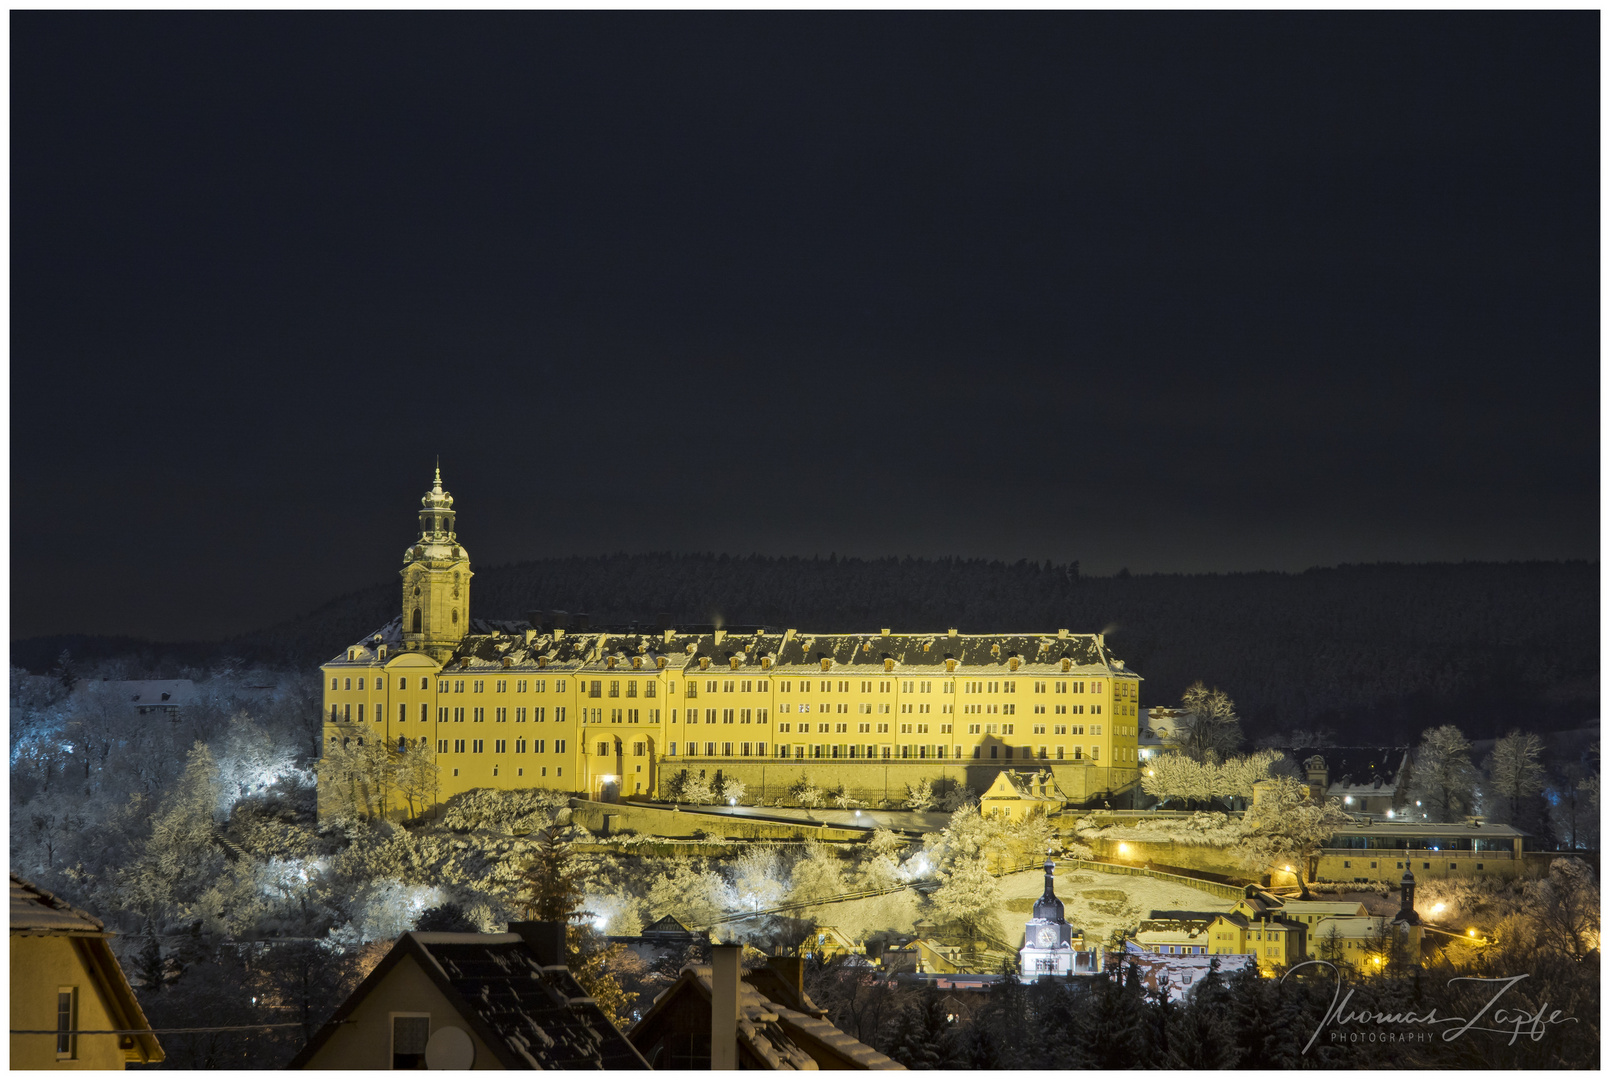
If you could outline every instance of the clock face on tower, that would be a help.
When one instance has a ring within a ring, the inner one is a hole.
[[[1052,947],[1055,943],[1056,933],[1054,929],[1050,927],[1042,927],[1039,932],[1039,942],[1041,946],[1047,948]]]

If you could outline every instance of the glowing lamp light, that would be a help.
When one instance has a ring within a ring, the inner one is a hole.
[[[607,916],[599,916],[594,921],[594,928],[599,931],[605,930],[608,920]]]
[[[1344,803],[1348,805],[1352,804],[1353,800],[1351,796],[1344,796]]]
[[[1415,807],[1419,807],[1422,805],[1421,801],[1417,800],[1415,805],[1417,806]]]
[[[737,798],[729,798],[729,806],[737,806]]]
[[[1467,931],[1468,936],[1472,937],[1476,936],[1476,931],[1472,928]]]
[[[862,816],[861,811],[858,809],[854,811],[854,817],[858,817]]]
[[[1445,909],[1446,905],[1444,902],[1439,902],[1433,906],[1431,910],[1432,914],[1438,913]]]
[[[1289,873],[1294,872],[1294,868],[1290,865],[1286,865],[1284,868],[1284,871]]]
[[[1121,843],[1118,846],[1118,851],[1122,854],[1127,854],[1129,851],[1129,847],[1127,843]]]
[[[1391,818],[1395,816],[1395,811],[1389,808],[1386,812],[1386,817]]]

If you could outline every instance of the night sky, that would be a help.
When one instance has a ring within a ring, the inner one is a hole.
[[[12,637],[72,631],[194,640],[257,628],[396,573],[437,453],[478,567],[549,555],[653,550],[1078,559],[1086,573],[1276,569],[1382,561],[1598,557],[1599,13],[1542,14],[587,14],[11,13]]]

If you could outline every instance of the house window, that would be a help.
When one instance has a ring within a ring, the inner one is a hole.
[[[392,1069],[425,1069],[425,1048],[429,1038],[430,1026],[429,1014],[393,1014],[392,1015]]]
[[[76,1049],[77,987],[58,987],[58,1002],[56,1032],[56,1058],[61,1059],[71,1059],[76,1057]]]

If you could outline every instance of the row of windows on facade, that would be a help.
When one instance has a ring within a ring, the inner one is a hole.
[[[436,691],[441,694],[470,692],[475,693],[484,693],[486,680],[452,680],[440,679]],[[517,693],[546,693],[547,680],[522,680],[515,680]],[[334,691],[342,689],[353,690],[354,678],[332,677],[330,690]],[[374,691],[385,690],[385,676],[374,676],[369,681]],[[397,676],[396,690],[401,691],[409,690],[409,676]],[[507,693],[509,680],[495,680],[495,693]],[[430,689],[431,676],[422,676],[419,680],[418,690],[426,691]],[[565,693],[567,686],[565,679],[556,679],[554,683],[554,692]],[[365,677],[356,677],[356,690],[365,690]],[[655,697],[651,683],[642,696]],[[636,697],[634,682],[627,696]]]
[[[818,759],[875,759],[890,760],[963,758],[963,747],[932,744],[865,745],[859,744],[775,744],[774,753],[777,758]],[[437,739],[437,754],[483,754],[489,740],[496,755],[508,753],[511,740],[516,754],[547,753],[549,740]],[[1086,761],[1083,746],[1066,747],[990,745],[987,758],[1013,760],[1015,750],[1024,759]],[[705,757],[767,757],[767,742],[709,742],[702,743]],[[632,757],[649,756],[649,743],[642,741],[632,742]],[[690,741],[683,744],[684,755],[699,756],[701,743]],[[599,742],[596,749],[599,757],[613,756],[614,752],[609,743]],[[567,740],[552,740],[554,754],[566,753]],[[405,737],[399,737],[397,750],[406,751],[416,744]],[[1100,746],[1091,746],[1088,760],[1100,761]],[[972,756],[975,760],[985,758],[984,747],[974,746]],[[668,756],[678,756],[678,742],[669,742]],[[428,745],[428,739],[419,738],[416,745]],[[343,745],[352,745],[353,739],[341,739]],[[363,737],[356,737],[356,745],[363,746]],[[334,745],[338,738],[330,735],[329,744]],[[1117,756],[1124,757],[1120,747]]]
[[[487,739],[437,739],[435,745],[437,754],[460,753],[484,753]],[[529,740],[522,738],[512,740],[515,753],[523,754],[529,752],[540,754],[548,752],[549,740]],[[407,737],[398,737],[396,750],[406,752],[416,747],[428,747],[430,741],[424,737],[413,741]],[[494,753],[507,753],[510,740],[498,739],[492,741]],[[552,740],[552,754],[565,754],[567,746],[567,740]],[[364,739],[360,736],[355,738],[341,738],[342,746],[364,746]],[[332,747],[338,742],[337,737],[331,735],[327,741]],[[643,756],[645,744],[638,742],[638,756]]]
[[[964,747],[939,744],[774,744],[774,756],[783,759],[861,759],[882,760],[963,759]],[[973,747],[971,757],[975,759],[1011,760],[1017,757],[1025,760],[1100,761],[1100,747],[1090,747],[1087,759],[1083,747],[990,745]],[[678,753],[678,742],[670,742],[667,756],[746,757],[767,757],[766,743],[690,742],[681,744],[683,753]]]
[[[437,723],[465,722],[467,714],[472,723],[486,722],[486,707],[437,707]],[[365,722],[365,703],[331,704],[330,722]],[[529,715],[535,723],[547,722],[548,707],[514,707],[512,711],[514,723],[525,723]],[[386,705],[376,702],[370,711],[374,723],[384,723],[386,719]],[[511,711],[510,707],[496,707],[492,710],[495,723],[509,722]],[[428,723],[430,719],[430,705],[422,703],[418,707],[418,723]],[[398,703],[397,718],[399,722],[408,722],[409,705]],[[561,723],[566,720],[567,708],[553,707],[554,721]],[[650,722],[659,722],[659,710],[650,710]],[[630,710],[636,723],[640,710]]]
[[[582,680],[584,693],[590,697],[639,697],[652,698],[657,695],[657,680]],[[770,679],[753,680],[705,680],[705,693],[770,693]],[[1101,694],[1103,685],[1101,681],[1034,681],[1034,693],[1046,693],[1049,686],[1054,693],[1086,694]],[[962,683],[962,694],[1012,694],[1017,692],[1017,681],[968,681]],[[437,693],[484,693],[488,679],[438,679]],[[366,690],[366,677],[332,677],[330,690],[341,690]],[[835,693],[835,680],[797,680],[799,693],[813,692],[813,683],[820,684],[815,693]],[[516,693],[545,693],[547,680],[513,679]],[[860,693],[891,693],[893,680],[860,680]],[[902,693],[932,693],[933,681],[902,681]],[[699,692],[699,680],[687,680],[685,697],[697,697]],[[367,680],[374,691],[385,690],[385,676],[374,676]],[[508,693],[509,679],[492,680],[495,693]],[[852,680],[836,680],[837,693],[851,693]],[[793,680],[779,680],[779,693],[794,693]],[[940,694],[954,693],[954,682],[941,681]],[[408,676],[397,676],[397,690],[408,690]],[[566,692],[566,679],[555,679],[554,692]],[[419,690],[429,690],[430,676],[422,676],[419,682]],[[1132,684],[1118,683],[1120,697],[1126,688],[1133,691]],[[676,680],[669,682],[669,693],[676,693]]]
[[[704,709],[704,722],[708,724],[765,724],[769,721],[767,709],[712,709]],[[486,722],[486,707],[437,707],[438,723]],[[611,709],[607,722],[615,724],[661,723],[661,711],[657,709]],[[331,722],[365,722],[365,704],[331,705]],[[1015,724],[976,723],[967,725],[967,734],[974,735],[1014,734]],[[514,723],[525,723],[529,716],[536,723],[546,722],[548,709],[544,707],[513,707]],[[1049,725],[1051,735],[1085,735],[1086,725]],[[924,723],[901,723],[900,734],[927,734],[931,725]],[[582,723],[605,723],[603,710],[582,710]],[[492,710],[494,723],[509,722],[510,707],[496,707]],[[385,706],[377,703],[372,710],[373,721],[385,722]],[[566,718],[566,707],[554,707],[554,721],[561,724]],[[419,723],[429,723],[429,706],[419,705]],[[788,734],[795,726],[790,720],[778,723],[778,733]],[[700,722],[698,710],[689,709],[687,723],[695,726]],[[398,705],[398,720],[407,722],[407,705]],[[872,722],[860,722],[858,733],[872,733]],[[1033,734],[1047,734],[1048,724],[1034,724]],[[939,733],[950,734],[954,725],[945,723],[937,725]],[[1102,725],[1089,725],[1089,735],[1102,735]],[[889,733],[890,723],[876,724],[877,733]],[[818,733],[830,733],[830,724],[824,722],[817,725]],[[802,733],[810,731],[810,723],[800,722],[796,729]],[[836,724],[838,733],[848,732],[848,721]],[[1121,725],[1114,732],[1121,735],[1133,730]],[[676,711],[672,709],[672,722],[676,722]]]

